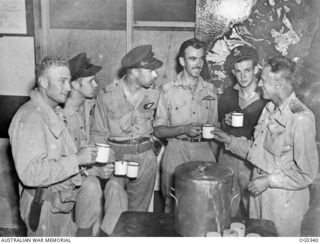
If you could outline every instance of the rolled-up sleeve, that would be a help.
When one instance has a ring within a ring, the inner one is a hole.
[[[30,113],[22,115],[19,119],[16,119],[9,128],[10,141],[12,148],[12,153],[17,173],[22,183],[27,186],[31,187],[48,186],[65,180],[79,172],[79,168],[77,156],[75,154],[69,155],[61,155],[58,157],[50,157],[48,150],[61,150],[58,148],[54,148],[58,146],[57,144],[48,145],[48,142],[45,131],[46,129],[40,117]]]
[[[101,90],[100,90],[97,96],[95,110],[94,108],[93,120],[93,124],[91,128],[91,136],[90,141],[93,143],[99,142],[102,143],[107,143],[107,140],[110,134],[109,131],[109,126],[107,117],[106,108],[103,100],[103,96],[106,94]]]
[[[281,188],[291,190],[305,188],[315,180],[318,170],[319,165],[317,148],[316,144],[315,135],[316,135],[315,128],[314,118],[310,116],[304,116],[302,115],[298,116],[293,125],[293,156],[294,164],[289,167],[280,169],[273,173],[268,176],[269,178],[270,186],[274,188]]]
[[[155,120],[153,124],[154,127],[160,126],[162,125],[169,126],[169,112],[168,105],[166,101],[166,97],[164,92],[161,89],[160,91],[159,100],[156,113]]]

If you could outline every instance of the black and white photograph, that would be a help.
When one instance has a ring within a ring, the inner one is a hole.
[[[238,242],[242,243],[285,240],[294,243],[319,242],[320,232],[320,0],[0,0],[0,241],[8,243],[36,242],[40,243],[117,242],[121,241],[140,242]]]

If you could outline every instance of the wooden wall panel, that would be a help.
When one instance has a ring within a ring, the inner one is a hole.
[[[102,70],[97,75],[98,82],[100,87],[111,82],[118,74],[121,68],[120,61],[126,51],[126,32],[119,30],[87,30],[51,29],[50,32],[51,40],[50,45],[52,54],[61,56],[69,59],[79,53],[85,51],[95,64],[103,66]],[[180,44],[185,40],[194,36],[193,31],[147,31],[137,30],[133,32],[133,46],[148,44],[152,44],[156,55],[160,59],[165,63],[159,70],[159,82],[162,83],[174,79],[176,75],[176,62],[175,58],[177,54]]]

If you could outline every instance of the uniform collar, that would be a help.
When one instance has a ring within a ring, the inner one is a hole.
[[[271,113],[275,113],[275,115],[274,120],[278,123],[284,127],[286,126],[288,120],[292,114],[291,110],[289,105],[292,100],[296,99],[296,96],[294,92],[278,107],[277,108],[273,102],[269,102],[266,106],[266,109]]]
[[[188,88],[188,84],[186,84],[186,82],[182,79],[182,75],[183,71],[179,73],[175,81],[174,82],[174,86],[182,86],[184,88]],[[209,83],[204,81],[201,76],[199,76],[198,81],[199,81],[198,86],[200,88],[206,88],[209,84]]]
[[[51,108],[42,96],[39,91],[37,87],[35,89],[31,91],[30,98],[32,102],[36,105],[37,109],[41,111],[44,116],[44,121],[48,126],[52,133],[57,137],[59,137],[59,136],[65,128],[63,122],[62,115],[62,111],[61,107],[57,105],[54,110]]]

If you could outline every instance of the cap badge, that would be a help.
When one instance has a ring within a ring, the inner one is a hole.
[[[241,54],[240,50],[236,48],[234,51],[234,56],[239,56]]]

